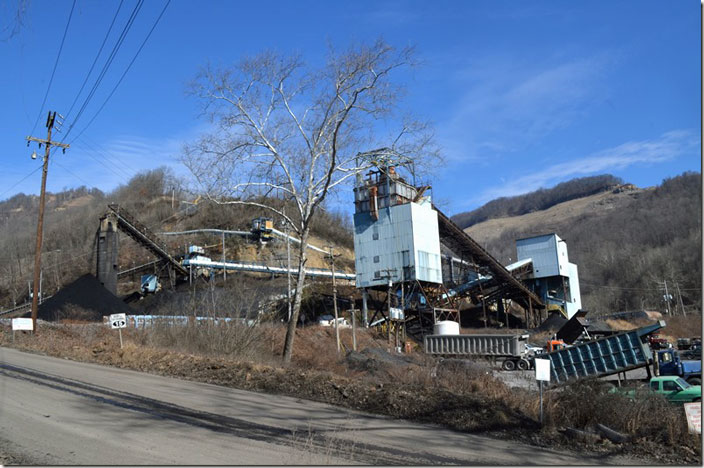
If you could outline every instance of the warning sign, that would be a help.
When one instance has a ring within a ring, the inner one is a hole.
[[[691,433],[696,433],[701,434],[701,405],[700,401],[695,403],[684,403],[684,410],[686,415],[689,431]]]

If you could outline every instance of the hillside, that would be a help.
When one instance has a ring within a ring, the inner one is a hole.
[[[580,278],[583,307],[591,311],[601,313],[644,308],[664,310],[662,283],[667,280],[671,295],[679,287],[685,308],[701,310],[701,182],[699,173],[686,173],[680,176],[667,179],[659,186],[643,189],[627,185],[556,204],[546,209],[515,216],[494,218],[469,226],[466,231],[505,264],[516,260],[515,239],[554,232],[567,242],[570,260],[578,265]]]
[[[42,261],[42,287],[45,296],[53,294],[60,288],[86,273],[95,273],[95,238],[100,216],[105,212],[107,203],[118,203],[154,232],[190,230],[204,228],[239,230],[250,230],[252,218],[271,214],[264,210],[236,205],[221,206],[202,201],[196,206],[178,201],[194,200],[193,195],[179,188],[180,183],[163,168],[139,174],[111,193],[106,194],[96,189],[81,188],[47,194]],[[0,203],[0,284],[0,310],[27,301],[30,283],[32,279],[39,197],[19,194]],[[332,243],[342,255],[337,261],[337,268],[350,270],[354,263],[350,222],[339,214],[322,211],[312,229],[311,244],[323,248]],[[273,242],[262,248],[238,238],[226,238],[226,257],[231,260],[258,261],[283,266],[286,261],[285,242]],[[212,235],[162,236],[173,254],[184,253],[188,244],[206,246],[206,254],[214,258],[222,258],[222,245],[220,239]],[[120,239],[119,270],[151,261],[153,257],[124,234]],[[319,252],[310,251],[308,266],[324,268],[328,265]],[[118,292],[122,294],[130,292],[138,285],[123,280]],[[292,243],[292,263],[295,263],[295,247]]]
[[[632,189],[615,192],[608,191],[586,196],[554,205],[546,209],[516,216],[489,219],[464,229],[475,239],[483,243],[513,233],[521,232],[521,237],[543,234],[547,232],[555,232],[582,219],[586,213],[597,217],[606,215],[612,210],[621,210],[626,209],[645,192],[653,189],[632,188]]]
[[[553,206],[565,202],[612,190],[624,184],[622,179],[607,174],[573,179],[569,181],[561,183],[550,189],[540,189],[520,196],[502,197],[491,201],[473,211],[460,213],[453,216],[452,220],[461,227],[465,228],[490,219],[518,216],[532,212],[546,210]]]

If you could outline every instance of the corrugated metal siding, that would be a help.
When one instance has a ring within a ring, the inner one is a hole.
[[[605,338],[550,353],[546,356],[551,362],[551,378],[554,383],[563,383],[573,378],[596,377],[616,373],[625,369],[639,367],[646,364],[649,357],[644,348],[637,330]]]
[[[496,357],[519,356],[525,351],[525,345],[521,341],[519,335],[428,335],[424,337],[424,344],[425,352],[429,354],[445,354],[475,356],[491,356]]]
[[[554,234],[525,239],[516,241],[517,252],[518,260],[531,258],[533,262],[534,278],[541,278],[560,275],[557,247],[558,243],[558,237]]]
[[[576,264],[572,263],[568,263],[569,283],[570,293],[572,301],[567,303],[568,318],[571,318],[577,311],[581,309],[581,294],[579,285],[578,268]]]
[[[392,281],[397,282],[403,279],[410,280],[415,278],[438,283],[442,282],[439,236],[437,224],[437,214],[429,204],[422,206],[415,203],[392,206],[390,210],[379,210],[379,220],[372,220],[368,213],[355,214],[354,220],[355,224],[355,265],[357,276],[356,284],[358,288],[386,284],[388,280],[383,270],[391,269],[396,271]],[[418,248],[432,256],[430,261],[421,268],[418,255]],[[404,265],[404,251],[409,253],[405,256],[409,265]],[[380,272],[377,277],[375,272]]]
[[[415,270],[416,278],[420,280],[436,283],[442,283],[442,274],[441,257],[437,213],[431,208],[430,204],[420,205],[415,203],[411,205],[411,212],[413,228],[413,246],[415,253]]]

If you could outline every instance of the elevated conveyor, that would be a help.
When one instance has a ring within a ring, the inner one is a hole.
[[[275,275],[283,275],[290,274],[294,276],[298,276],[298,268],[290,268],[268,265],[263,263],[245,262],[236,262],[238,261],[225,262],[213,261],[205,257],[201,257],[197,259],[188,259],[184,260],[184,265],[188,266],[204,268],[221,269],[232,271],[242,271],[264,273]],[[332,278],[332,273],[329,269],[311,268],[305,268],[305,273],[307,277],[323,278]],[[357,276],[353,273],[348,273],[340,271],[335,271],[335,278],[341,280],[354,281]]]
[[[123,208],[116,204],[108,204],[109,211],[106,216],[111,215],[115,217],[117,221],[117,227],[143,247],[152,253],[159,259],[163,261],[171,267],[178,275],[187,277],[189,273],[176,259],[169,254],[168,248],[164,242],[155,234],[131,215]]]
[[[460,255],[463,260],[468,260],[499,283],[504,297],[516,300],[527,306],[530,300],[532,307],[544,308],[544,304],[540,298],[528,288],[504,266],[435,206],[433,207],[437,211],[440,242],[456,254]]]

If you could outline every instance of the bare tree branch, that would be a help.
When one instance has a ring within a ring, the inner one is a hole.
[[[413,51],[409,48],[398,50],[380,40],[368,45],[360,45],[341,52],[331,51],[326,65],[320,70],[307,69],[298,56],[287,57],[268,52],[244,59],[236,66],[217,70],[206,67],[191,86],[191,92],[202,100],[204,110],[217,125],[214,131],[184,149],[184,161],[210,199],[219,204],[237,204],[265,208],[290,224],[301,240],[298,248],[299,274],[284,352],[284,360],[290,360],[305,279],[306,249],[313,218],[330,193],[343,187],[358,174],[372,167],[372,158],[385,158],[390,161],[403,161],[405,157],[424,157],[433,140],[427,136],[422,125],[415,126],[412,121],[404,122],[399,133],[382,141],[393,142],[390,147],[359,153],[360,149],[374,145],[373,131],[380,119],[388,117],[391,124],[397,123],[395,112],[401,88],[392,84],[391,75],[400,68],[413,65]],[[280,195],[297,206],[298,214],[294,217],[288,216],[276,207],[282,202]]]

